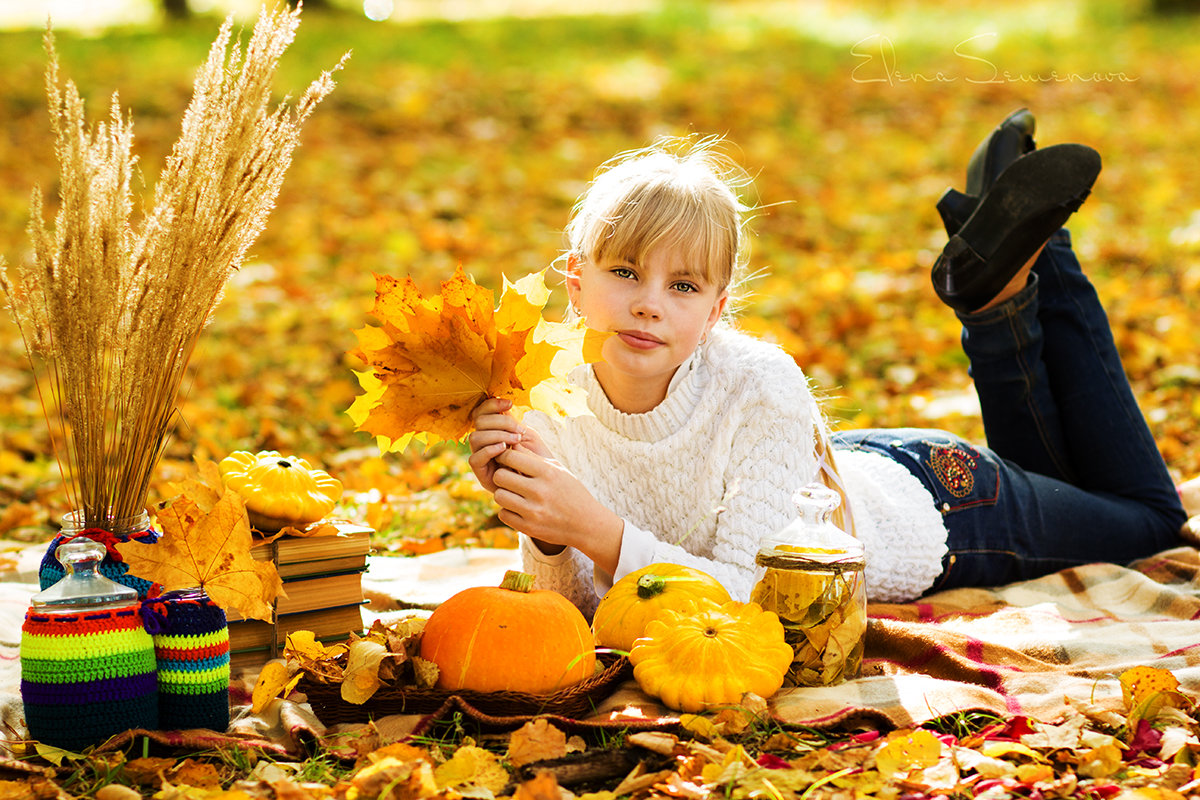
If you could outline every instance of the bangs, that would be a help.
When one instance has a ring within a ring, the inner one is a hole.
[[[727,198],[714,198],[691,187],[676,185],[663,181],[637,187],[620,199],[596,221],[580,249],[593,262],[624,261],[635,265],[644,263],[652,251],[665,246],[676,251],[691,274],[722,290],[729,284],[739,244],[739,217]]]

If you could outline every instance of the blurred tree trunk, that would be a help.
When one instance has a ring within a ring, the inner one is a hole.
[[[162,0],[162,9],[170,20],[184,20],[190,17],[190,10],[188,4],[188,0]]]
[[[1188,12],[1195,13],[1200,12],[1200,0],[1152,0],[1151,7],[1153,12],[1157,14],[1178,13]]]

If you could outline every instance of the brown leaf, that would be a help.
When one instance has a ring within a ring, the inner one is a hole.
[[[510,738],[507,758],[514,766],[519,767],[535,761],[563,757],[567,751],[567,742],[565,733],[544,719],[534,719],[513,732]]]

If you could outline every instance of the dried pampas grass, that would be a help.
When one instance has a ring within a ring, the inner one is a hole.
[[[88,527],[107,527],[109,521],[135,517],[143,511],[152,474],[167,443],[183,375],[201,332],[221,298],[226,283],[264,227],[298,142],[302,124],[334,86],[330,72],[323,73],[294,104],[271,105],[271,90],[280,58],[295,36],[300,11],[285,8],[262,13],[245,48],[232,37],[232,20],[225,21],[195,81],[193,98],[183,117],[182,131],[155,187],[154,204],[138,231],[131,225],[132,123],[123,117],[115,94],[108,121],[88,130],[79,91],[69,81],[62,90],[52,32],[46,31],[46,89],[59,172],[61,202],[52,228],[46,228],[39,190],[34,190],[30,225],[31,261],[7,268],[0,259],[0,281],[30,357],[70,500]]]

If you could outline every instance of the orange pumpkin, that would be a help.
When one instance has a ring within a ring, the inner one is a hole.
[[[510,691],[545,694],[564,689],[594,674],[595,654],[591,630],[581,612],[557,592],[532,589],[532,575],[509,570],[500,587],[473,587],[456,593],[436,608],[426,622],[420,646],[420,656],[439,666],[438,688],[451,690]]]

